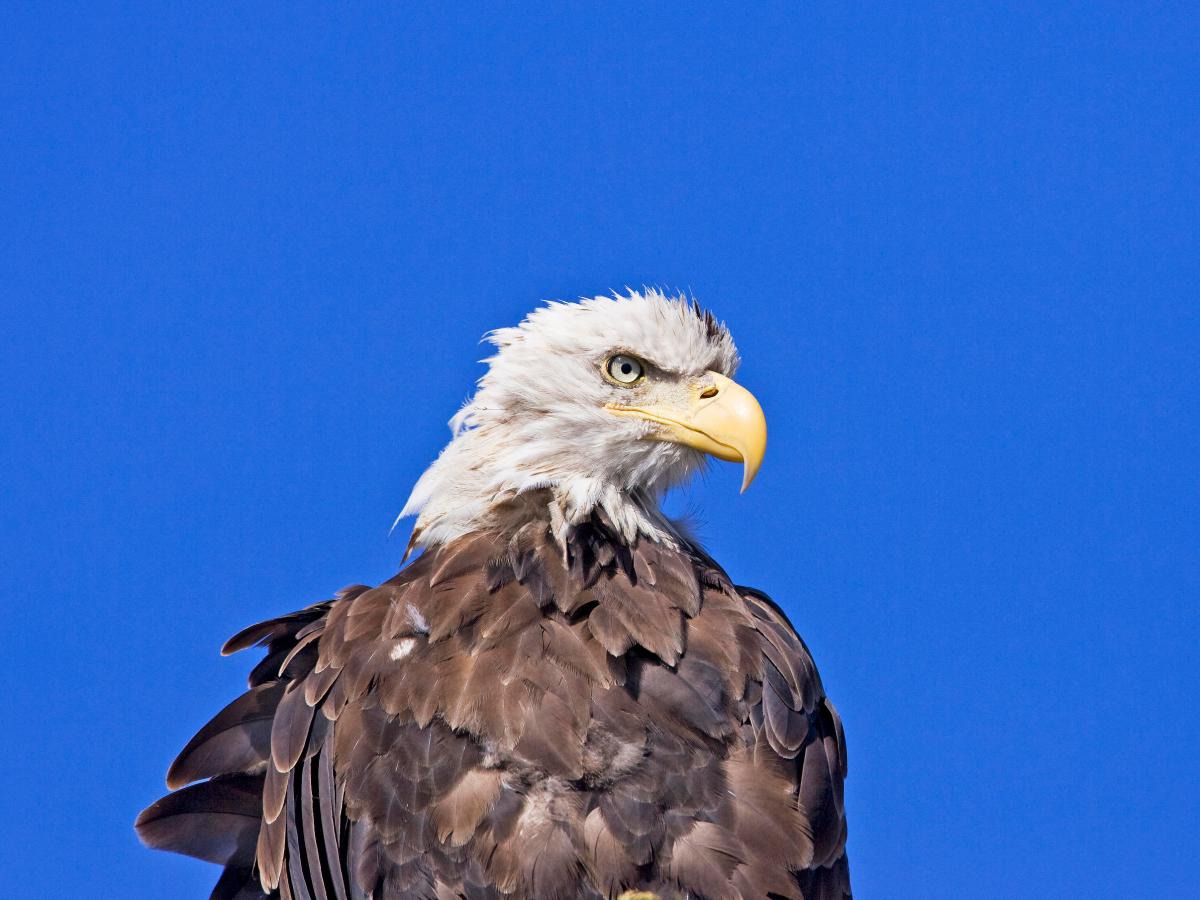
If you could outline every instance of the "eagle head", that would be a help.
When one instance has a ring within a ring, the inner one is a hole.
[[[534,516],[547,516],[556,535],[597,514],[620,536],[632,542],[641,533],[654,540],[674,541],[674,530],[658,510],[661,494],[702,467],[707,456],[744,463],[743,491],[755,477],[766,448],[766,422],[755,396],[732,380],[740,360],[726,326],[688,299],[651,290],[570,303],[552,302],[531,313],[517,326],[495,330],[486,337],[496,348],[474,396],[451,421],[452,440],[417,483],[400,517],[418,514],[413,541],[419,545],[437,544],[477,529],[518,527]]]

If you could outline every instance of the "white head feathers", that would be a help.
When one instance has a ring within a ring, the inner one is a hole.
[[[497,349],[475,395],[451,421],[452,440],[417,483],[400,516],[419,514],[413,538],[418,545],[438,544],[477,529],[517,524],[536,515],[549,516],[557,534],[599,509],[627,540],[641,533],[656,539],[670,539],[670,528],[657,510],[660,494],[704,465],[701,453],[679,444],[645,440],[648,424],[612,415],[603,405],[620,400],[622,388],[604,377],[603,366],[614,353],[626,352],[651,365],[664,385],[712,371],[731,377],[739,364],[736,349],[725,326],[684,298],[651,290],[620,296],[591,298],[575,303],[552,302],[528,315],[518,326],[496,330],[487,336]]]

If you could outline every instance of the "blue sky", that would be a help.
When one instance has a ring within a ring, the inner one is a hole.
[[[9,6],[0,16],[0,292],[4,310],[0,466],[7,783],[0,795],[0,859],[7,897],[207,897],[212,867],[139,849],[130,826],[184,741],[240,688],[251,657],[219,658],[219,644],[241,626],[394,572],[407,534],[387,529],[480,371],[482,333],[517,320],[538,302],[648,283],[691,290],[730,324],[771,424],[771,448],[758,482],[739,498],[735,466],[722,466],[671,502],[698,515],[707,545],[736,579],[768,590],[790,611],[845,719],[850,751],[850,854],[862,898],[1194,897],[1198,798],[1200,345],[1197,159],[1200,16],[1185,4],[889,5],[707,5],[700,11],[641,4],[429,13],[400,8],[98,4]]]

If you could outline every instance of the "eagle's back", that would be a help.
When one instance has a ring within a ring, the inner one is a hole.
[[[225,865],[216,898],[602,898],[640,889],[667,898],[849,897],[842,787],[846,764],[843,733],[809,654],[781,611],[763,594],[735,586],[698,548],[677,550],[646,542],[624,547],[596,523],[577,529],[564,551],[540,523],[509,537],[479,532],[428,552],[378,588],[351,587],[331,601],[253,627],[230,639],[226,651],[264,644],[268,654],[250,676],[250,689],[197,734],[172,766],[168,784],[179,789],[144,811],[137,825],[145,842]]]

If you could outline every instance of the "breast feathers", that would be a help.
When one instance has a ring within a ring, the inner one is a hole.
[[[226,652],[263,645],[267,655],[250,674],[250,688],[193,737],[169,771],[170,794],[141,813],[137,829],[146,843],[224,865],[214,897],[343,900],[350,898],[611,898],[636,890],[663,898],[849,898],[842,787],[846,769],[845,737],[807,649],[778,607],[760,592],[737,586],[698,547],[671,548],[645,540],[627,547],[596,521],[577,527],[563,547],[540,522],[511,536],[478,532],[430,549],[381,587],[347,587],[333,600],[251,627],[229,641]]]

